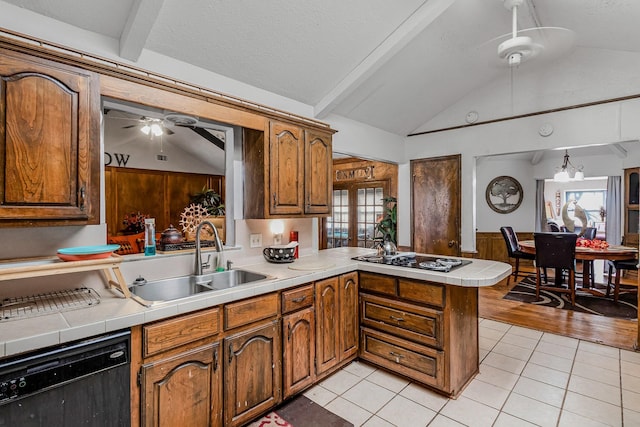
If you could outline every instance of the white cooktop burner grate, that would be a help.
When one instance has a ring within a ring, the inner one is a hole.
[[[84,287],[73,289],[63,290],[23,297],[4,298],[0,303],[0,321],[15,320],[72,310],[89,307],[100,303],[100,296],[95,290]]]

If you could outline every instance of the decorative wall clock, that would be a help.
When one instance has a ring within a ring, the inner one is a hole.
[[[523,197],[523,190],[521,185],[515,178],[508,176],[500,176],[493,179],[487,186],[485,194],[486,200],[490,208],[496,212],[503,214],[506,214],[515,211],[521,204]]]

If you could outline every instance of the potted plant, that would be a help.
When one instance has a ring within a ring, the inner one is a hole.
[[[384,209],[383,210],[383,215],[376,225],[375,229],[377,233],[380,233],[380,236],[373,239],[378,242],[378,245],[384,242],[389,241],[396,245],[397,243],[397,199],[392,196],[386,196],[383,200]]]
[[[193,204],[207,212],[205,213],[198,210],[197,218],[192,218],[192,224],[193,232],[202,220],[206,219],[213,223],[218,230],[221,240],[225,242],[225,206],[222,202],[222,196],[212,189],[205,186],[200,192],[193,194],[190,198],[191,205],[184,209],[186,210],[193,209]],[[213,233],[209,231],[207,226],[201,232],[201,238],[204,240],[211,240],[213,237]],[[191,240],[195,239],[194,233],[189,233],[188,230],[184,230],[187,240]],[[184,220],[181,219],[181,226]]]
[[[191,196],[190,201],[191,203],[200,205],[206,209],[209,215],[214,217],[221,216],[225,215],[225,207],[222,201],[222,197],[216,191],[205,186],[201,191]]]

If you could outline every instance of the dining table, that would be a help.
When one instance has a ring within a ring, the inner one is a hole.
[[[575,257],[577,261],[612,260],[610,261],[638,259],[638,248],[620,245],[610,245],[605,248],[597,248],[580,246],[576,246],[576,250]],[[592,274],[590,270],[591,262],[583,262],[583,289],[591,288],[592,282],[590,278]],[[520,250],[525,253],[536,254],[535,244],[534,240],[523,240],[519,242]]]

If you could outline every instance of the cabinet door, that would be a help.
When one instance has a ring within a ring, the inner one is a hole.
[[[357,272],[353,272],[340,276],[340,295],[339,299],[340,307],[339,311],[340,319],[340,361],[343,361],[357,354],[359,338],[358,323],[358,276]]]
[[[278,320],[274,320],[262,326],[227,337],[224,341],[225,355],[225,426],[239,426],[244,424],[279,403],[281,399],[281,351],[280,330]]]
[[[637,246],[639,242],[640,220],[640,168],[625,169],[625,207],[624,216],[625,222],[623,234],[624,234],[624,244],[630,246]]]
[[[299,392],[315,381],[315,368],[314,364],[315,352],[315,332],[314,309],[311,307],[304,310],[283,317],[283,398],[286,398]]]
[[[302,129],[293,125],[271,121],[270,128],[270,146],[269,159],[270,205],[269,212],[274,215],[285,214],[303,214],[303,206],[304,143]]]
[[[0,162],[3,168],[0,172],[0,217],[4,223],[28,221],[25,225],[97,224],[99,220],[99,107],[99,85],[95,74],[76,68],[11,52],[1,51],[3,59],[0,65]]]
[[[339,310],[340,304],[339,299],[340,289],[339,276],[316,282],[316,314],[317,318],[316,327],[316,369],[318,374],[322,373],[337,365],[340,361],[340,330],[344,326],[339,323]]]
[[[306,130],[305,136],[305,214],[324,214],[329,215],[331,211],[332,181],[332,150],[331,135],[323,133]]]
[[[186,352],[173,357],[146,364],[141,367],[141,384],[142,388],[141,405],[141,425],[147,427],[171,427],[180,425],[197,427],[222,426],[222,379],[220,366],[220,352],[219,343],[215,343]]]

